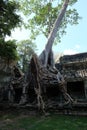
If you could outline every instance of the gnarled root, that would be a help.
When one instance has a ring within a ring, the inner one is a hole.
[[[74,101],[70,95],[68,94],[65,86],[66,86],[66,85],[64,81],[59,84],[59,88],[63,95],[63,96],[66,101],[64,104],[64,105],[68,105],[69,103],[73,103]]]
[[[45,113],[45,105],[43,100],[41,94],[40,88],[36,88],[34,87],[35,92],[37,96],[37,100],[38,104],[37,103],[39,111],[40,109],[44,112],[42,113]]]

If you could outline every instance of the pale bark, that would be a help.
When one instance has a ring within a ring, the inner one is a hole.
[[[59,30],[60,26],[60,25],[65,14],[66,10],[68,6],[69,0],[65,0],[64,5],[63,3],[62,11],[61,9],[60,13],[57,18],[55,22],[52,30],[50,34],[49,35],[47,43],[44,50],[42,52],[39,57],[40,60],[44,67],[48,67],[46,66],[48,65],[52,67],[56,66],[54,64],[54,59],[53,55],[52,48],[54,41],[55,38],[58,30]],[[50,60],[50,65],[49,62],[49,58]]]
[[[56,36],[58,29],[59,31],[60,25],[65,14],[66,10],[68,6],[69,0],[65,0],[64,5],[63,3],[62,11],[61,9],[60,13],[57,18],[55,22],[52,30],[50,34],[49,35],[48,40],[46,46],[47,47],[45,47],[48,52],[49,53],[52,48],[53,43]]]

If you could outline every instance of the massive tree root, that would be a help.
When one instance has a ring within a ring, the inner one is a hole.
[[[31,60],[31,65],[30,63],[31,67],[31,71],[33,75],[35,82],[34,89],[37,96],[37,101],[38,103],[37,104],[39,109],[42,109],[43,112],[46,112],[44,110],[45,106],[41,93],[40,79],[40,75],[39,70],[41,67],[36,55],[34,55]]]
[[[31,71],[33,75],[35,82],[35,84],[34,89],[37,96],[38,107],[40,110],[40,107],[43,111],[44,113],[45,107],[45,103],[43,99],[43,87],[49,85],[49,86],[53,84],[57,84],[59,88],[59,90],[62,92],[64,99],[67,101],[63,104],[66,105],[64,104],[68,104],[72,102],[73,102],[73,100],[67,92],[65,85],[66,85],[65,82],[64,78],[63,77],[58,70],[52,68],[48,68],[48,69],[42,66],[37,56],[34,54],[31,60]]]

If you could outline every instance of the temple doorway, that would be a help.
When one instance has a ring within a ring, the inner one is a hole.
[[[82,81],[76,81],[74,82],[67,82],[67,91],[70,95],[72,98],[77,99],[84,99],[85,97],[85,91],[84,82]]]

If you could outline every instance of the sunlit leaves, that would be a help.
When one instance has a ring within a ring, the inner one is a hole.
[[[5,41],[6,35],[9,35],[10,37],[11,33],[12,29],[13,29],[18,26],[20,25],[21,21],[20,16],[15,12],[17,11],[19,7],[18,3],[6,0],[0,0],[0,56],[6,59],[7,60],[18,60],[18,55],[16,49],[16,41],[14,40]]]
[[[3,36],[3,38],[7,35],[11,36],[9,35],[11,35],[11,30],[18,26],[21,22],[20,16],[16,14],[16,12],[18,8],[18,3],[14,2],[10,2],[6,0],[7,1],[0,0],[0,38],[2,38]]]
[[[23,72],[26,72],[28,66],[31,58],[32,56],[32,55],[36,49],[36,45],[32,42],[30,41],[32,40],[24,40],[20,42],[18,42],[17,46],[17,50],[19,54],[20,58],[19,62],[18,62]]]
[[[21,0],[20,1],[21,5],[21,9],[25,15],[26,15],[28,20],[28,24],[25,26],[28,27],[30,29],[32,37],[33,38],[35,39],[37,36],[37,35],[41,34],[41,33],[47,37],[48,37],[48,36],[51,31],[55,21],[62,7],[64,0],[60,0],[58,3],[58,0],[23,0],[21,3]],[[72,8],[72,4],[73,5],[78,1],[76,0],[70,0],[69,5],[70,5],[67,11],[66,12],[65,16],[62,21],[60,28],[57,33],[57,37],[58,41],[61,41],[61,37],[65,34],[66,34],[66,29],[69,24],[71,25],[78,24],[80,18],[78,13],[76,9]]]

